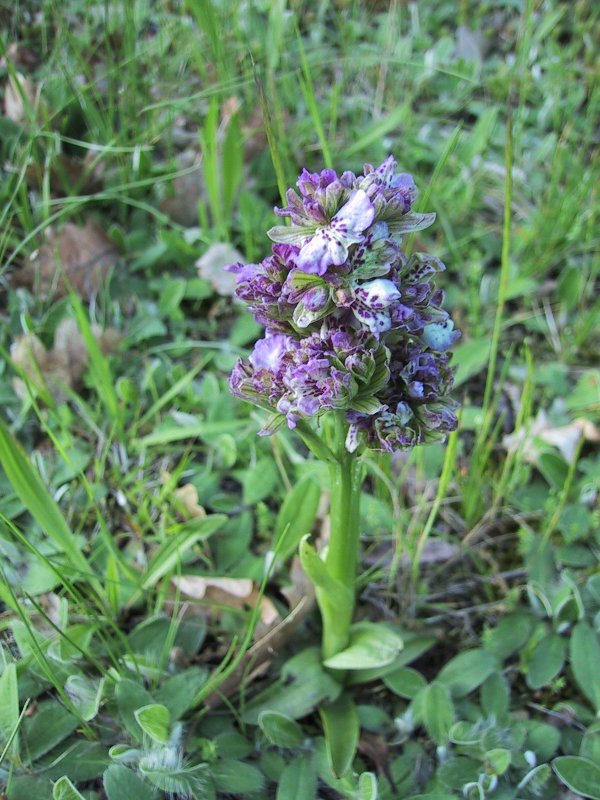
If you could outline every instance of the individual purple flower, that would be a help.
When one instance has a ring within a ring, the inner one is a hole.
[[[352,311],[357,319],[362,323],[373,333],[378,335],[387,331],[392,327],[391,307],[395,301],[400,299],[401,294],[397,286],[389,279],[378,278],[372,281],[354,286],[354,298],[351,304]]]
[[[310,274],[324,275],[330,265],[339,266],[347,260],[350,246],[361,242],[363,232],[372,224],[375,214],[375,209],[364,191],[358,189],[329,221],[325,220],[325,224],[300,226],[290,228],[279,226],[273,228],[267,233],[274,242],[292,241],[301,245],[300,251],[295,260],[297,268]]]

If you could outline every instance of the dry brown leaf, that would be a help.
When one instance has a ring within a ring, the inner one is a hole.
[[[201,576],[173,576],[172,581],[182,594],[197,600],[206,600],[208,605],[212,604],[237,609],[243,609],[247,607],[256,607],[259,603],[261,623],[268,629],[280,619],[279,613],[270,599],[263,595],[261,598],[258,588],[251,579],[233,578],[216,578]]]
[[[199,503],[198,492],[196,488],[193,484],[188,483],[174,491],[174,495],[184,508],[189,518],[200,518],[206,516],[206,510]]]
[[[216,590],[210,593],[211,598],[222,595],[230,595],[236,598],[246,598],[252,593],[253,583],[251,579],[222,578],[215,578],[200,576],[174,576],[173,581],[182,593],[194,599],[202,599],[207,597],[207,591],[210,589]]]
[[[83,193],[90,194],[98,192],[102,186],[103,170],[103,163],[97,160],[97,154],[91,152],[83,160],[74,158],[61,153],[54,157],[50,166],[50,189],[54,197],[66,196],[75,193]],[[25,174],[28,186],[38,190],[44,179],[46,168],[39,164],[33,163],[27,167]]]
[[[47,241],[34,255],[28,264],[13,276],[13,283],[32,287],[43,294],[51,296],[65,296],[68,292],[69,281],[74,291],[87,300],[97,293],[118,261],[119,253],[115,245],[98,224],[92,220],[88,220],[83,228],[72,223],[67,223],[56,231],[47,228],[46,235]]]
[[[521,450],[524,460],[533,463],[540,457],[541,451],[535,440],[539,439],[557,448],[567,463],[572,463],[579,443],[582,438],[586,441],[595,442],[600,442],[600,430],[588,419],[581,417],[564,426],[552,427],[546,413],[542,410],[538,414],[528,430],[524,428],[503,438],[503,445],[510,452]]]
[[[314,585],[307,576],[302,566],[298,556],[294,556],[291,563],[289,573],[291,583],[281,589],[281,593],[286,599],[291,610],[293,610],[306,598],[313,601],[315,597]]]
[[[89,361],[89,353],[75,320],[68,318],[61,321],[56,329],[52,348],[48,351],[35,334],[29,333],[19,337],[10,347],[12,361],[27,375],[30,384],[39,391],[47,389],[56,401],[62,401],[66,397],[65,388],[76,389],[80,383]],[[115,329],[103,330],[94,325],[92,329],[103,353],[107,354],[115,350],[121,337]],[[25,382],[19,378],[14,378],[13,385],[18,397],[24,398],[29,394]]]
[[[36,68],[38,64],[38,60],[37,56],[20,42],[11,42],[6,51],[6,57],[0,58],[0,67],[6,68],[7,61],[11,61],[13,65],[19,69],[32,70]]]
[[[196,264],[200,277],[210,282],[217,293],[223,296],[234,296],[236,283],[235,275],[225,270],[225,267],[239,261],[243,260],[241,253],[234,247],[227,243],[217,243],[211,245],[203,256],[197,260]]]
[[[4,112],[6,117],[19,124],[25,121],[27,117],[27,106],[37,109],[39,102],[39,95],[32,80],[21,73],[17,72],[14,77],[10,76],[5,86],[4,95]]]

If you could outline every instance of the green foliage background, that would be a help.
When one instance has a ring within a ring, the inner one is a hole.
[[[4,116],[0,116],[0,643],[0,789],[8,798],[141,800],[175,795],[202,798],[545,798],[600,797],[600,582],[599,327],[598,272],[598,7],[583,0],[503,0],[418,3],[174,1],[104,2],[35,0],[0,9]],[[315,708],[334,700],[338,687],[318,661],[318,618],[306,614],[265,672],[256,675],[247,654],[259,629],[259,600],[238,608],[183,596],[171,578],[181,575],[251,580],[285,618],[290,612],[281,589],[300,582],[291,560],[303,535],[321,531],[326,474],[290,432],[259,440],[259,414],[230,397],[225,378],[261,332],[244,310],[214,289],[219,270],[198,273],[195,263],[217,244],[233,244],[248,261],[266,255],[273,208],[302,168],[356,169],[392,154],[417,179],[421,209],[437,212],[436,226],[406,247],[428,249],[447,263],[442,285],[463,338],[455,350],[456,396],[463,403],[461,428],[447,443],[394,457],[369,456],[363,499],[359,618],[376,622],[381,634],[367,655],[401,634],[405,647],[387,665],[352,670],[361,736],[353,776],[336,780],[328,763]],[[95,220],[120,251],[114,267],[91,297],[74,291],[59,299],[20,283],[50,229]],[[56,391],[56,377],[40,371],[34,377],[11,359],[11,344],[31,332],[48,348],[65,318],[79,331],[88,363],[82,381]],[[93,324],[121,332],[119,348],[107,355],[96,342]],[[191,483],[207,516],[191,516],[175,490]]]

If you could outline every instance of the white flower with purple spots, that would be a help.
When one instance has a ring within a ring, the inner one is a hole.
[[[390,308],[394,302],[400,299],[401,294],[398,288],[391,280],[381,278],[359,285],[354,285],[354,299],[351,305],[352,310],[356,318],[367,327],[370,332],[377,335],[387,331],[392,327],[391,312]]]
[[[325,275],[329,266],[338,266],[344,264],[348,258],[348,247],[362,241],[364,231],[374,222],[375,210],[365,191],[357,190],[326,225],[307,225],[287,227],[277,225],[267,233],[273,241],[300,244],[300,251],[295,260],[298,269],[309,274]]]
[[[374,208],[364,191],[359,190],[350,199],[335,215],[327,225],[318,227],[314,235],[304,243],[296,260],[297,267],[302,271],[324,275],[330,265],[340,266],[348,259],[348,246],[361,242],[363,232],[372,224],[375,214]]]

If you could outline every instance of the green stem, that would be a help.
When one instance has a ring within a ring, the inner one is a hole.
[[[335,441],[334,451],[337,459],[329,464],[330,476],[330,537],[326,563],[330,575],[348,589],[349,602],[345,608],[336,607],[327,602],[320,602],[323,621],[323,657],[326,659],[342,650],[348,645],[350,629],[354,607],[354,599],[359,543],[359,526],[360,492],[362,481],[362,466],[357,461],[355,455],[346,451],[344,441],[347,426],[341,417],[336,420]]]

